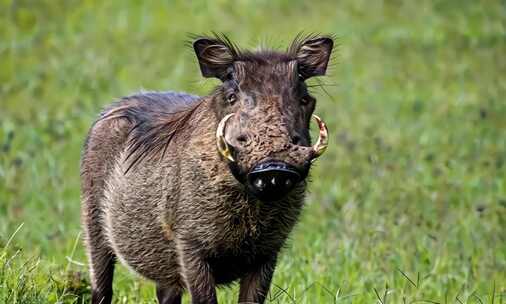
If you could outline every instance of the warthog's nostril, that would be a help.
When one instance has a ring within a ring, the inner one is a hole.
[[[285,187],[287,188],[291,188],[293,184],[293,180],[291,179],[287,179],[285,182]]]
[[[265,184],[262,178],[257,178],[254,182],[254,186],[258,189],[262,190],[265,186]]]

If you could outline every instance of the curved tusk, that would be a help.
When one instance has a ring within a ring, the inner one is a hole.
[[[313,114],[312,116],[314,117],[318,124],[319,128],[319,137],[316,143],[312,147],[314,152],[313,157],[313,158],[317,158],[323,154],[327,148],[328,144],[328,130],[325,123],[322,120],[319,116]]]
[[[235,161],[231,154],[231,151],[227,142],[226,141],[224,133],[225,129],[226,123],[230,117],[231,117],[235,114],[233,113],[227,115],[219,122],[216,133],[217,147],[219,153],[225,158],[231,162]]]

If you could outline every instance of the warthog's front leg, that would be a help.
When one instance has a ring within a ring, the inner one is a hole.
[[[243,304],[264,303],[266,297],[269,291],[269,288],[276,264],[276,259],[274,258],[263,264],[255,271],[249,274],[242,278],[240,282],[240,286],[239,303]]]
[[[210,265],[198,254],[199,249],[183,241],[178,241],[178,253],[180,261],[182,273],[189,292],[191,296],[191,300],[192,304],[217,304],[216,287],[214,278],[210,271]]]

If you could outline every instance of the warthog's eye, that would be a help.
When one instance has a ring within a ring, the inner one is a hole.
[[[315,102],[316,101],[313,97],[308,94],[305,94],[305,95],[301,97],[300,101],[303,106],[306,106]]]
[[[231,104],[235,103],[235,102],[237,99],[237,97],[235,93],[229,93],[226,97],[228,102]]]

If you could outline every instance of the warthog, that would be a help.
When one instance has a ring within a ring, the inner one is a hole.
[[[216,286],[240,280],[239,303],[263,303],[268,292],[278,256],[301,211],[311,161],[323,153],[327,145],[327,130],[324,124],[314,113],[316,99],[309,94],[305,80],[325,74],[333,46],[332,38],[324,36],[297,37],[286,52],[263,50],[253,52],[240,50],[225,36],[195,38],[193,45],[203,77],[217,77],[222,83],[208,96],[200,97],[183,93],[165,92],[145,92],[123,98],[106,109],[92,126],[85,143],[81,159],[82,216],[92,284],[92,303],[111,303],[114,264],[117,259],[137,273],[155,282],[157,298],[160,303],[181,303],[183,290],[190,292],[192,303],[217,303]],[[319,140],[311,147],[309,128],[313,116],[320,127]]]

